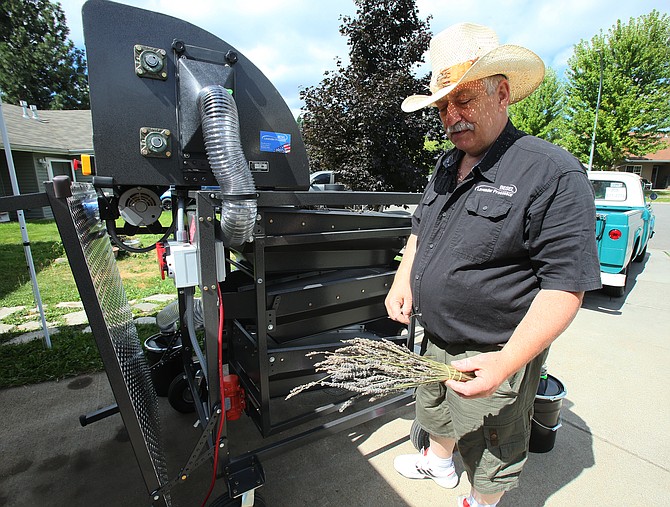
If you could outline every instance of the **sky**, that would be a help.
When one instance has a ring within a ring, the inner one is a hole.
[[[302,106],[299,96],[301,88],[320,84],[326,70],[335,70],[337,58],[348,61],[347,39],[339,33],[343,15],[354,16],[357,10],[352,0],[122,0],[118,2],[183,19],[210,32],[234,47],[252,61],[270,79],[296,116]],[[501,43],[517,44],[531,49],[562,77],[574,46],[582,40],[589,40],[601,31],[605,33],[619,20],[626,21],[655,10],[670,14],[670,0],[475,0],[465,1],[443,0],[417,0],[420,18],[431,16],[430,27],[434,34],[458,22],[471,22],[489,26],[497,32]],[[70,29],[70,38],[77,47],[85,48],[80,11],[85,0],[60,0]],[[422,76],[430,70],[426,64],[417,69]]]

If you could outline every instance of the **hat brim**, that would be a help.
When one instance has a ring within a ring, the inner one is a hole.
[[[501,74],[506,76],[510,85],[510,104],[520,101],[532,93],[541,83],[544,78],[545,70],[544,64],[538,55],[524,47],[513,45],[503,45],[494,49],[477,60],[463,75],[459,80],[445,87],[430,95],[413,95],[406,98],[400,108],[405,112],[413,112],[428,106],[434,106],[435,102],[446,96],[460,84],[475,81],[490,76]]]

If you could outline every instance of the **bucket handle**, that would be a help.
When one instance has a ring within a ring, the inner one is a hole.
[[[539,422],[534,416],[532,419],[537,425],[546,430],[554,432],[558,430],[558,429],[562,427],[562,421],[561,423],[560,419],[556,426],[552,427],[548,427]]]

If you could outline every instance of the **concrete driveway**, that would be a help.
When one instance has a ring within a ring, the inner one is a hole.
[[[589,294],[573,325],[553,346],[548,360],[549,372],[563,381],[568,393],[562,408],[563,426],[558,432],[553,452],[531,455],[519,488],[505,496],[499,507],[565,506],[590,504],[602,506],[643,506],[670,497],[670,469],[665,460],[670,453],[670,442],[665,432],[670,425],[670,396],[667,383],[670,360],[670,337],[667,324],[670,305],[670,256],[667,248],[657,248],[653,242],[644,263],[633,265],[626,297],[614,300],[597,291]],[[82,429],[77,416],[114,402],[104,373],[0,391],[0,506],[142,506],[150,504],[121,419],[118,414]],[[389,507],[454,506],[456,496],[470,490],[464,473],[455,491],[443,490],[430,481],[412,481],[397,476],[392,465],[394,455],[414,451],[407,437],[414,414],[411,405],[349,431],[332,435],[263,462],[268,482],[259,490],[270,507],[378,506]],[[168,437],[167,454],[170,474],[176,474],[187,458],[201,430],[193,428],[194,417],[177,413],[161,398],[162,419]],[[207,490],[211,474],[207,464],[172,492],[176,506],[199,506]],[[232,449],[261,444],[250,422],[244,419],[231,424],[229,435]],[[661,219],[658,235],[666,236],[670,220]],[[212,497],[225,492],[221,480]]]

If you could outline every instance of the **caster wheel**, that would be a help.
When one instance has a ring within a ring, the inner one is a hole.
[[[170,404],[176,411],[183,413],[191,413],[195,411],[195,406],[186,376],[185,375],[181,375],[174,378],[169,387],[167,397]]]
[[[420,451],[429,447],[430,443],[429,435],[419,424],[417,420],[414,420],[410,432],[410,439],[415,448]]]

